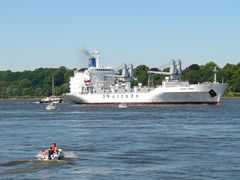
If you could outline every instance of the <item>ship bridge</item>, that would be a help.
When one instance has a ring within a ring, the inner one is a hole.
[[[91,81],[91,86],[92,86],[96,89],[109,89],[111,85],[114,85],[115,81],[113,80],[115,80],[114,76],[115,72],[112,68],[91,68],[88,70]]]

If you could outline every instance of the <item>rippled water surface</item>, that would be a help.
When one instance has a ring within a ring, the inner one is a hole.
[[[129,106],[125,109],[120,109],[116,106],[98,106],[76,105],[64,103],[58,104],[56,110],[50,112],[45,110],[45,105],[37,104],[30,100],[0,100],[0,179],[7,179],[131,179],[239,179],[240,173],[240,99],[224,99],[221,105],[217,106],[206,105],[162,106]],[[57,143],[58,147],[65,151],[66,159],[58,161],[38,161],[35,157],[41,149],[47,149],[53,141]]]

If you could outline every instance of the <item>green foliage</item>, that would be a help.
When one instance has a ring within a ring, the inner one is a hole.
[[[148,79],[148,75],[147,73],[149,69],[150,68],[145,65],[140,65],[136,67],[137,68],[134,68],[133,72],[136,79],[138,79],[134,81],[134,86],[136,86],[139,84],[137,83],[142,83],[143,85],[147,85]]]
[[[51,95],[52,91],[52,76],[54,76],[55,95],[61,95],[69,91],[68,87],[69,79],[73,74],[73,70],[67,70],[66,67],[62,66],[58,68],[42,68],[36,69],[33,71],[13,72],[9,70],[5,71],[0,71],[0,98],[23,97],[38,97],[47,96]]]

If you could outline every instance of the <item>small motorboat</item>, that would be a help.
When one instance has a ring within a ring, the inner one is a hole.
[[[51,103],[46,106],[46,110],[50,110],[49,111],[57,109],[56,108],[56,104],[55,103]]]
[[[37,157],[38,160],[55,160],[60,160],[64,158],[64,151],[63,153],[62,149],[58,149],[57,153],[53,153],[50,158],[50,159],[48,157],[48,150],[41,150],[36,157]]]
[[[120,108],[127,108],[127,104],[126,103],[122,103],[117,106]]]

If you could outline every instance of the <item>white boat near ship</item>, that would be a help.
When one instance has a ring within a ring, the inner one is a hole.
[[[226,83],[220,83],[216,81],[216,69],[214,72],[214,82],[208,82],[195,84],[191,84],[187,81],[182,81],[181,78],[182,73],[181,62],[180,60],[176,61],[172,60],[169,72],[153,71],[149,71],[148,74],[161,74],[166,76],[161,85],[155,87],[149,86],[144,86],[140,83],[132,88],[131,87],[131,81],[134,79],[133,74],[133,66],[124,64],[121,75],[116,75],[115,70],[109,67],[99,67],[99,52],[94,51],[89,61],[88,68],[83,68],[75,71],[73,77],[70,77],[70,92],[64,95],[65,99],[78,104],[119,104],[124,101],[127,104],[216,104],[220,103],[222,97],[227,87]]]

